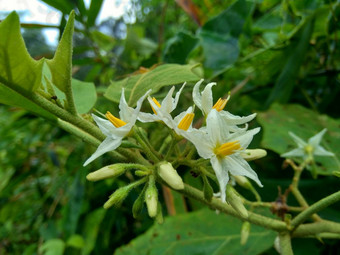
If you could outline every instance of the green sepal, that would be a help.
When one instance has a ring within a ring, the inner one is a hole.
[[[142,211],[145,197],[145,193],[147,186],[148,185],[145,185],[142,191],[137,198],[134,203],[132,208],[133,218],[134,216],[135,220]]]
[[[201,177],[202,175],[203,183],[203,187],[204,197],[207,201],[211,201],[211,200],[213,196],[213,189],[210,184],[208,178],[207,179],[206,175],[202,174]]]

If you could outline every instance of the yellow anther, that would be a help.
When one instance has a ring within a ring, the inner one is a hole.
[[[229,99],[229,97],[226,99],[219,98],[218,100],[213,107],[213,109],[216,109],[218,111],[222,111],[226,105]]]
[[[160,104],[154,96],[152,99],[155,104],[160,108],[162,106]],[[157,113],[153,107],[152,108],[152,104],[151,107],[155,115],[156,114],[157,116]]]
[[[117,128],[121,127],[127,124],[127,123],[122,120],[118,118],[117,118],[108,111],[107,112],[105,115],[110,122]]]
[[[187,131],[190,126],[192,122],[194,117],[194,113],[187,113],[183,118],[178,125],[178,128]]]
[[[215,149],[215,154],[218,156],[227,156],[232,154],[237,150],[241,149],[241,147],[239,141],[235,141],[231,142],[228,142],[223,144]]]

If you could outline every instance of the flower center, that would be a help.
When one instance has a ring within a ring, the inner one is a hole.
[[[227,156],[232,154],[237,150],[241,149],[241,147],[239,141],[234,141],[232,142],[228,142],[221,145],[215,148],[215,151],[214,151],[217,156],[223,156],[221,157]]]
[[[160,108],[162,106],[160,104],[154,96],[152,99],[155,104]],[[155,115],[156,114],[157,116],[157,113],[153,107],[151,106],[152,109]]]
[[[305,146],[304,149],[307,154],[310,155],[313,153],[314,149],[314,147],[308,144],[308,145]]]
[[[183,118],[178,125],[178,128],[187,131],[190,126],[192,122],[194,117],[194,113],[187,113]]]
[[[107,112],[105,115],[110,122],[117,128],[121,127],[127,124],[127,123],[122,120],[118,118],[117,118],[108,111]]]

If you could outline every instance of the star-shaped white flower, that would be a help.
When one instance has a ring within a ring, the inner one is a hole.
[[[219,113],[225,120],[230,131],[236,132],[241,129],[236,125],[242,125],[250,121],[256,117],[256,113],[243,117],[235,115],[223,110],[230,98],[230,94],[225,100],[221,98],[213,105],[212,87],[216,85],[216,83],[211,83],[207,84],[203,91],[200,93],[200,86],[204,80],[202,79],[196,83],[194,87],[192,97],[193,95],[193,100],[195,104],[202,112],[206,118],[213,109],[219,112]],[[247,130],[247,125],[242,129]]]
[[[305,160],[309,159],[313,159],[313,156],[334,156],[334,154],[333,153],[326,150],[320,145],[321,140],[327,129],[323,129],[323,130],[319,132],[319,133],[308,139],[308,142],[303,141],[303,140],[292,132],[289,132],[289,134],[293,139],[296,144],[297,144],[298,148],[294,149],[293,150],[283,154],[280,156],[285,158],[290,157],[301,157]]]
[[[186,83],[185,82],[177,93],[176,94],[174,99],[172,96],[175,89],[175,85],[170,89],[168,93],[161,103],[160,103],[153,97],[152,99],[149,95],[148,100],[153,110],[154,114],[141,112],[140,113],[138,117],[138,120],[142,122],[152,122],[161,120],[167,124],[171,118],[171,117],[170,113],[176,108],[179,100],[180,95]]]
[[[152,90],[147,91],[147,93],[140,98],[137,102],[136,108],[129,107],[125,99],[124,90],[123,88],[119,106],[119,118],[115,117],[109,111],[105,114],[108,120],[99,117],[95,115],[92,115],[95,121],[100,129],[106,136],[105,140],[99,145],[97,149],[91,157],[87,159],[83,166],[85,166],[100,156],[107,152],[114,150],[121,145],[123,138],[129,134],[137,119],[143,102],[145,98]]]
[[[209,159],[214,170],[220,186],[222,201],[226,202],[226,186],[230,178],[229,173],[236,176],[245,176],[251,178],[260,186],[262,185],[256,173],[242,156],[242,152],[246,149],[252,140],[254,135],[260,131],[260,128],[256,128],[248,131],[243,131],[231,133],[226,126],[226,121],[221,116],[216,109],[211,110],[207,118],[207,125],[205,133],[192,133],[187,139],[191,141],[195,146],[199,154],[202,158]]]

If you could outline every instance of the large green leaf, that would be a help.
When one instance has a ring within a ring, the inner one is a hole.
[[[179,32],[167,42],[164,52],[164,57],[163,55],[164,60],[168,63],[172,63],[185,64],[187,58],[190,53],[196,46],[198,42],[199,41],[197,37],[195,37],[188,33],[183,32]]]
[[[43,60],[37,61],[32,58],[27,51],[25,44],[20,32],[20,24],[18,15],[13,11],[7,18],[0,23],[0,82],[9,88],[12,84],[25,90],[34,91],[40,86]]]
[[[286,57],[286,61],[280,74],[278,78],[275,83],[274,87],[267,101],[267,106],[274,101],[278,101],[282,103],[288,102],[294,87],[296,83],[296,79],[298,76],[301,65],[302,65],[308,50],[309,42],[312,35],[314,22],[312,18],[309,18],[299,32],[293,38],[292,42],[285,52]]]
[[[206,22],[199,34],[204,52],[205,60],[205,66],[212,69],[216,72],[225,69],[236,61],[239,55],[238,38],[242,32],[246,21],[253,10],[254,4],[249,1],[238,0],[227,9],[215,17]]]
[[[65,28],[61,39],[59,43],[53,59],[46,61],[51,71],[52,75],[52,81],[62,92],[66,91],[68,86],[71,86],[72,66],[72,45],[74,25],[74,21],[75,15],[74,11],[72,11],[69,17],[67,24]]]
[[[242,222],[230,216],[222,214],[217,214],[213,211],[206,209],[195,212],[166,218],[164,224],[160,225],[155,225],[144,234],[135,239],[128,244],[116,250],[115,255],[130,254],[158,254],[194,254],[207,255],[213,254],[215,255],[221,254],[245,255],[243,254],[255,255],[263,252],[268,249],[273,245],[276,234],[270,230],[266,230],[257,226],[252,226],[248,241],[245,245],[240,245],[240,234]]]
[[[113,82],[106,91],[104,95],[107,98],[115,102],[119,102],[120,97],[122,88],[125,88],[125,96],[129,105],[135,105],[138,99],[150,89],[152,89],[152,93],[157,92],[161,87],[168,86],[178,84],[186,82],[191,82],[199,80],[200,78],[198,75],[194,74],[192,70],[196,66],[190,65],[165,64],[160,66],[159,66],[152,70],[145,73],[140,74],[131,76],[120,81]]]
[[[335,120],[325,115],[320,115],[299,105],[283,105],[275,104],[266,112],[260,113],[258,116],[258,120],[263,127],[263,138],[262,143],[263,147],[274,151],[280,154],[291,150],[297,146],[287,132],[291,131],[306,141],[326,127],[328,131],[324,136],[321,145],[336,155],[336,157],[316,157],[316,161],[321,163],[323,166],[317,166],[317,173],[323,175],[330,175],[334,171],[340,171],[340,142],[339,144],[340,136],[340,120]]]

